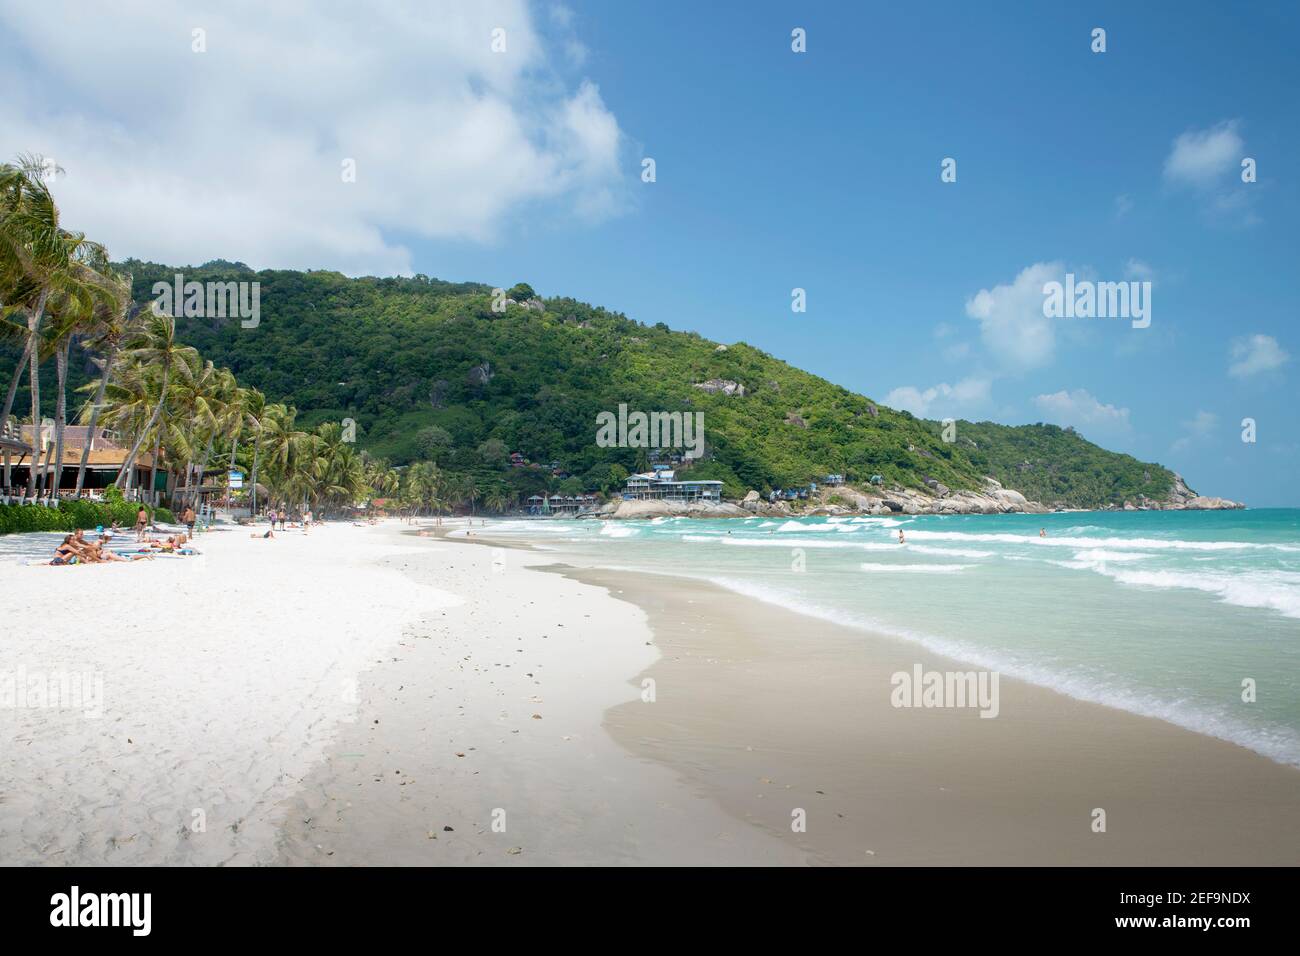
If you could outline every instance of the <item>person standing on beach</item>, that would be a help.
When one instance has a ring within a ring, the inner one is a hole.
[[[137,512],[136,521],[136,532],[137,540],[142,540],[144,536],[146,528],[149,522],[149,516],[145,507],[141,505]]]
[[[192,506],[188,506],[183,516],[183,521],[187,526],[189,535],[192,537],[194,532],[194,528],[196,521],[196,514]]]
[[[285,527],[287,515],[285,509],[281,507],[278,513],[278,519],[281,531],[283,531]]]

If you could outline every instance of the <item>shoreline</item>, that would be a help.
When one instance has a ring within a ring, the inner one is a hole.
[[[927,670],[970,670],[969,666],[892,637],[875,635],[750,601],[710,583],[679,578],[670,586],[641,575],[629,581],[610,571],[566,572],[646,608],[658,642],[677,651],[646,669],[660,690],[656,708],[618,707],[607,713],[607,728],[625,746],[684,771],[707,764],[712,793],[729,811],[831,863],[998,865],[1294,865],[1300,852],[1277,839],[1300,828],[1300,772],[1232,743],[1007,677],[1001,679],[1001,714],[987,721],[970,709],[897,709],[890,705],[890,675],[920,665]],[[808,829],[801,840],[789,832],[792,808],[808,810]],[[1107,811],[1107,833],[1091,832],[1091,812],[1099,807]]]
[[[625,755],[671,770],[680,788],[713,802],[748,832],[738,841],[794,854],[784,862],[838,865],[1138,865],[1294,865],[1298,853],[1276,837],[1300,829],[1300,773],[1227,741],[1004,677],[1000,718],[985,721],[970,709],[896,709],[889,704],[890,674],[914,668],[949,670],[969,667],[905,641],[852,629],[744,598],[706,581],[576,566],[559,554],[534,550],[525,542],[459,535],[450,528],[426,529],[443,547],[470,542],[486,563],[493,549],[528,555],[521,568],[600,590],[612,603],[640,612],[661,655],[620,676],[625,693],[605,708],[598,724]],[[1092,833],[1092,811],[1106,810],[1107,833]],[[649,704],[638,696],[646,678],[654,681],[655,701]],[[576,595],[566,595],[564,614],[588,606]],[[806,815],[806,832],[791,831],[792,813]],[[366,840],[352,840],[354,851],[364,858]],[[601,859],[577,855],[543,860]]]

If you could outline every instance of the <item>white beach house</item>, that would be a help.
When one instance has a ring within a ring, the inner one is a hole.
[[[657,469],[652,472],[633,474],[627,480],[623,498],[627,500],[657,499],[691,501],[698,500],[716,502],[721,500],[722,482],[718,480],[676,480],[674,470]]]

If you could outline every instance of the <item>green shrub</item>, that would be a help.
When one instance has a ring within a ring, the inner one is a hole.
[[[48,531],[74,531],[71,515],[58,510],[37,506],[0,505],[0,534]]]
[[[115,519],[120,526],[133,527],[138,504],[123,501],[119,493],[116,501],[102,502],[79,500],[61,502],[58,509],[39,506],[0,505],[0,534],[52,531],[71,531],[111,525]],[[149,509],[156,520],[175,524],[175,518],[168,509]]]

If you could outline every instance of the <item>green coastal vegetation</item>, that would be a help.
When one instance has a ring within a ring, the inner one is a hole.
[[[115,523],[126,530],[134,526],[139,504],[125,501],[120,491],[111,488],[106,491],[105,500],[97,502],[78,500],[62,503],[59,508],[40,506],[0,505],[0,534],[41,531],[71,531],[101,527],[111,527]],[[170,509],[145,505],[152,521],[175,523],[176,519]]]
[[[959,421],[946,442],[944,425],[886,407],[743,343],[723,344],[563,297],[540,298],[525,282],[506,290],[427,278],[349,278],[332,271],[254,270],[229,260],[182,267],[132,260],[110,263],[103,249],[59,228],[22,210],[53,202],[30,166],[2,166],[0,229],[9,233],[1,249],[57,245],[45,267],[0,250],[0,383],[11,407],[56,419],[106,423],[148,450],[157,445],[168,468],[229,462],[271,489],[274,499],[329,508],[378,497],[423,510],[454,508],[507,510],[534,494],[617,493],[629,473],[650,467],[650,450],[597,445],[597,414],[627,410],[702,412],[706,438],[704,458],[687,464],[691,479],[719,478],[728,497],[800,486],[837,472],[849,482],[981,490],[986,475],[1049,505],[1098,508],[1144,497],[1164,501],[1175,481],[1169,469],[1097,447],[1072,430],[1046,424],[1013,426]],[[157,282],[171,286],[180,272],[185,282],[259,283],[260,315],[252,328],[235,316],[186,316],[178,301],[173,318],[151,310]],[[24,348],[37,341],[40,390],[34,404],[24,372]]]

